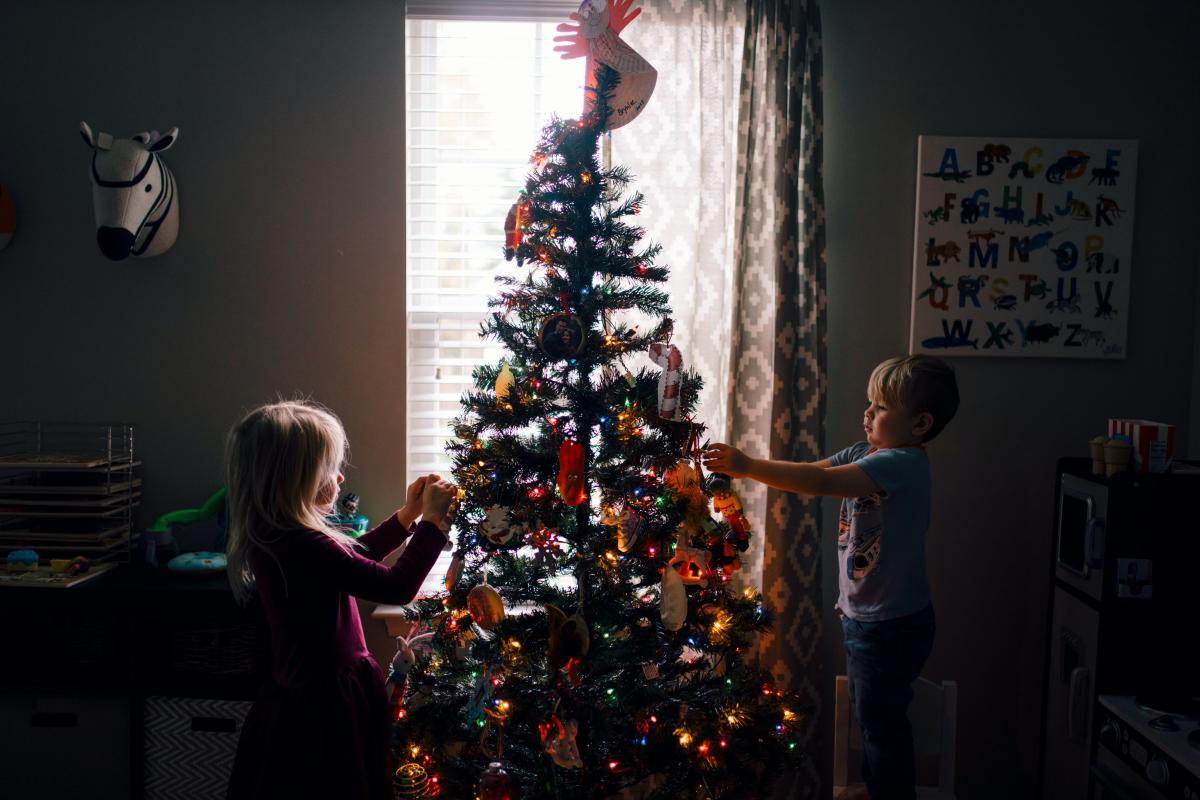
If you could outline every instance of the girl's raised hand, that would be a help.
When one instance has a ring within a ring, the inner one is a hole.
[[[400,519],[407,525],[416,519],[420,512],[421,504],[421,499],[425,486],[430,476],[422,476],[409,485],[406,491],[406,496],[404,505],[400,512]]]
[[[739,449],[725,443],[713,443],[704,451],[703,458],[704,466],[711,472],[719,472],[735,477],[741,477],[748,474],[750,467],[750,459]]]
[[[449,481],[442,480],[436,475],[431,475],[426,477],[426,482],[421,497],[421,514],[423,519],[438,525],[457,493],[457,487]]]

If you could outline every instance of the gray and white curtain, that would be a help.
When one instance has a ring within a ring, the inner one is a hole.
[[[698,414],[709,425],[712,439],[730,441],[750,453],[800,462],[822,459],[826,380],[825,345],[825,239],[822,173],[822,55],[818,0],[644,0],[642,17],[622,35],[658,69],[659,81],[653,98],[636,123],[613,133],[613,162],[631,167],[647,200],[643,223],[652,238],[663,244],[662,264],[676,267],[669,288],[677,322],[675,340],[687,362],[707,379]],[[778,797],[813,798],[819,794],[821,617],[819,500],[770,490],[744,481],[738,487],[750,519],[761,531],[744,560],[744,582],[761,587],[778,620],[775,631],[761,640],[760,661],[785,686],[801,692],[810,707],[802,736],[812,759],[800,773],[789,776]]]

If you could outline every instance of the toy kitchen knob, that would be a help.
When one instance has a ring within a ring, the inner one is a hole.
[[[1170,773],[1168,765],[1163,759],[1156,757],[1152,757],[1146,765],[1145,772],[1147,777],[1150,782],[1158,786],[1168,786],[1170,779]]]

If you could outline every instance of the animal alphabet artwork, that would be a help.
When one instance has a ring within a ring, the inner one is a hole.
[[[97,242],[102,253],[111,260],[118,261],[127,257],[148,258],[165,253],[176,241],[179,224],[179,201],[175,178],[159,155],[171,147],[178,138],[178,128],[172,128],[162,135],[157,131],[144,131],[129,138],[116,138],[105,132],[94,132],[86,122],[80,122],[80,134],[92,152],[91,173]]]
[[[1138,143],[1134,140],[919,136],[918,141],[909,351],[946,356],[1123,359],[1127,350]]]

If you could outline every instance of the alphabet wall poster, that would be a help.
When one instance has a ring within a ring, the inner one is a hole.
[[[916,201],[910,352],[952,356],[1065,357],[1118,359],[1125,358],[1130,285],[1137,140],[1091,140],[920,136]]]

